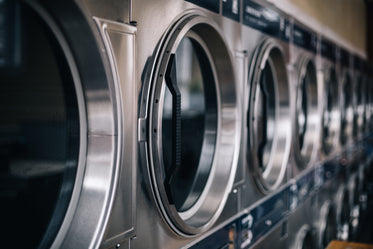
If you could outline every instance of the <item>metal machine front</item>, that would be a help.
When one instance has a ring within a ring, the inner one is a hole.
[[[106,35],[101,35],[89,12],[81,2],[69,1],[44,2],[40,1],[2,1],[1,6],[2,27],[1,40],[14,46],[13,51],[2,58],[0,74],[3,84],[1,107],[1,182],[0,195],[2,206],[1,219],[2,247],[8,248],[21,239],[25,243],[24,248],[99,248],[106,230],[121,172],[132,172],[120,168],[121,164],[132,160],[131,154],[134,149],[134,141],[123,143],[123,139],[128,140],[134,133],[127,129],[124,133],[124,127],[133,122],[134,105],[122,108],[122,96],[119,84],[124,75],[123,70],[118,74],[110,40]],[[134,28],[122,26],[122,30],[133,38]],[[133,55],[133,43],[128,42],[128,53]],[[132,98],[123,103],[133,103]],[[123,150],[123,145],[130,145]]]
[[[47,1],[37,0],[0,1],[0,76],[2,84],[0,103],[0,153],[1,247],[12,248],[22,239],[24,248],[101,248],[105,249],[168,248],[253,248],[325,248],[329,241],[336,238],[344,240],[357,238],[369,204],[373,142],[369,135],[372,128],[372,78],[370,66],[354,53],[318,34],[301,21],[285,14],[266,1],[246,0],[156,0],[110,0],[106,1],[84,0]]]
[[[199,234],[212,225],[220,213],[233,183],[238,153],[237,142],[239,138],[237,100],[233,70],[229,60],[230,54],[214,24],[204,16],[191,12],[180,18],[166,33],[154,60],[154,65],[150,77],[150,92],[142,102],[147,104],[141,108],[145,108],[149,118],[145,121],[140,118],[142,128],[149,138],[143,142],[148,146],[140,149],[140,157],[149,156],[148,160],[142,163],[148,164],[148,169],[152,179],[152,187],[158,205],[168,223],[177,233],[187,236]],[[225,61],[223,65],[218,62]],[[140,146],[146,145],[141,142]]]

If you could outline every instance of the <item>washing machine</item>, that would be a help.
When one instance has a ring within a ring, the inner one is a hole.
[[[290,52],[291,26],[288,16],[264,2],[243,1],[243,10],[240,51],[236,52],[240,57],[238,65],[244,84],[242,90],[243,107],[242,112],[242,129],[240,157],[239,164],[243,165],[240,182],[236,185],[240,199],[240,207],[248,211],[248,217],[252,218],[252,224],[241,231],[242,237],[241,244],[242,248],[266,248],[272,246],[274,242],[280,248],[286,248],[287,234],[288,225],[284,221],[288,208],[288,192],[290,184],[288,182],[289,166],[289,158],[291,146],[291,120],[290,116],[291,110],[291,92],[289,72]]]
[[[364,75],[364,62],[361,58],[357,56],[353,56],[354,84],[354,89],[353,104],[354,108],[353,135],[355,141],[361,140],[364,134],[365,126],[365,112],[364,108],[365,104],[365,85],[366,83]]]
[[[293,25],[293,42],[291,48],[291,62],[294,70],[292,86],[295,97],[295,107],[292,111],[293,123],[293,130],[292,157],[293,161],[292,168],[292,177],[295,177],[307,168],[312,168],[317,160],[320,141],[321,109],[321,94],[322,85],[319,81],[317,63],[319,63],[319,59],[317,54],[318,50],[318,35],[294,19]]]
[[[326,200],[320,207],[319,214],[316,219],[315,222],[316,222],[315,227],[317,230],[317,247],[315,248],[326,248],[331,241],[337,239],[338,231],[337,214],[335,205],[330,200]]]
[[[337,238],[340,240],[348,240],[349,236],[350,223],[351,203],[350,191],[349,190],[347,186],[343,185],[341,185],[333,200],[333,202],[337,208],[336,213],[337,211],[337,228],[338,226]]]
[[[287,242],[288,244],[286,248],[299,249],[314,248],[318,248],[318,237],[317,229],[313,226],[312,221],[313,220],[312,207],[316,207],[311,203],[311,198],[306,202],[305,202],[289,216],[288,222],[289,224],[289,237]],[[307,220],[307,222],[303,221]]]
[[[339,99],[339,87],[338,74],[336,65],[337,53],[337,46],[326,38],[321,37],[320,45],[321,63],[319,63],[318,73],[320,85],[323,93],[321,101],[322,106],[321,125],[321,135],[320,158],[325,159],[335,156],[340,149],[339,144],[339,126],[340,122]]]
[[[243,70],[245,76],[243,112],[244,117],[243,124],[241,154],[241,160],[245,167],[244,189],[242,196],[242,206],[248,206],[262,198],[279,190],[288,180],[288,168],[291,143],[291,122],[289,114],[291,110],[291,91],[288,65],[290,58],[289,50],[290,32],[290,22],[286,16],[274,9],[249,1],[244,1],[243,9],[242,46],[247,53],[247,63]]]
[[[237,214],[237,195],[233,192],[239,152],[241,116],[240,100],[237,81],[233,62],[234,41],[240,36],[233,30],[240,25],[232,20],[224,19],[219,13],[219,1],[217,14],[207,6],[201,6],[185,1],[144,1],[132,2],[132,14],[137,23],[137,77],[136,86],[139,96],[138,133],[138,147],[139,153],[136,222],[136,239],[131,241],[133,248],[177,248],[195,243],[225,221],[225,217],[231,217]],[[215,246],[220,246],[217,240]]]
[[[351,57],[348,51],[341,47],[339,50],[339,58],[340,74],[339,78],[340,84],[340,110],[341,114],[340,125],[340,142],[342,146],[346,146],[352,141],[353,129],[353,86],[353,79],[351,73]]]
[[[2,247],[9,248],[21,243],[24,248],[98,248],[106,237],[112,236],[111,229],[107,229],[113,222],[111,210],[117,199],[116,192],[120,186],[128,189],[123,198],[131,198],[133,191],[132,167],[135,159],[134,154],[135,130],[134,121],[135,109],[133,69],[134,63],[134,27],[125,24],[95,19],[83,1],[2,1],[0,5],[1,27],[1,56],[0,76],[2,80],[0,145],[1,149],[1,185],[0,190]],[[125,215],[132,215],[132,207],[123,206]],[[118,181],[123,181],[122,177],[128,177],[128,181],[118,185]],[[132,226],[128,220],[126,224],[129,230]],[[117,56],[119,52],[124,56],[118,60]]]

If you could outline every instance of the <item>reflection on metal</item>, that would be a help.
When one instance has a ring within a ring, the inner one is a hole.
[[[363,77],[361,74],[357,74],[355,80],[354,90],[353,103],[354,114],[353,125],[353,135],[355,139],[360,139],[363,134],[365,126],[365,94],[364,92],[365,88],[365,82]]]
[[[319,231],[318,238],[319,242],[318,244],[319,248],[326,248],[329,243],[333,240],[337,238],[338,230],[337,216],[336,211],[334,206],[330,201],[326,201],[321,208],[319,221]]]
[[[316,245],[315,237],[314,232],[310,226],[308,225],[303,225],[303,226],[298,233],[297,238],[295,244],[293,248],[296,249],[312,249],[317,248]]]
[[[253,171],[253,177],[260,189],[264,192],[268,192],[276,190],[281,184],[285,175],[289,154],[291,137],[290,132],[291,123],[289,115],[290,110],[289,85],[284,56],[281,49],[273,40],[269,39],[260,45],[252,62],[253,74],[249,76],[251,80],[250,85],[251,88],[250,93],[248,117],[248,141],[247,158],[249,166]]]
[[[297,84],[295,116],[293,148],[297,166],[302,169],[313,163],[317,154],[319,139],[319,134],[320,120],[319,113],[318,86],[315,63],[305,55],[298,60]]]
[[[322,139],[322,149],[323,153],[327,155],[331,154],[335,150],[338,143],[338,132],[340,120],[339,105],[339,91],[338,80],[336,72],[334,67],[330,66],[326,71],[324,79],[323,109],[322,116]]]
[[[49,216],[46,224],[48,228],[39,235],[35,235],[30,232],[40,230],[34,226],[40,222],[22,220],[23,227],[31,227],[26,234],[31,234],[33,241],[27,239],[29,247],[52,248],[99,248],[108,219],[115,192],[121,153],[122,117],[117,81],[111,70],[108,56],[102,48],[109,49],[98,39],[99,35],[80,7],[74,1],[64,2],[56,1],[39,3],[35,1],[20,2],[21,21],[32,26],[28,29],[23,25],[22,33],[23,39],[22,64],[13,70],[20,70],[15,76],[20,77],[18,84],[26,82],[30,89],[22,87],[24,95],[18,103],[23,106],[19,113],[28,108],[34,110],[20,120],[36,120],[31,122],[25,122],[25,128],[30,136],[37,139],[28,139],[30,148],[41,156],[24,161],[19,161],[12,166],[16,172],[38,178],[46,178],[48,183],[44,189],[35,190],[29,189],[35,195],[44,194],[41,199],[54,206],[50,209],[42,203],[37,209]],[[57,189],[51,181],[63,171],[63,176]],[[57,193],[55,197],[47,196],[45,191]],[[30,208],[32,213],[29,217],[41,217]],[[3,246],[8,247],[15,242],[9,237],[12,241],[9,245],[3,241]],[[3,82],[11,81],[2,74]],[[59,123],[66,119],[66,126]],[[29,104],[32,99],[36,105]],[[18,215],[17,209],[11,210]],[[71,27],[71,22],[78,24]],[[58,164],[52,157],[57,157]],[[24,202],[20,207],[27,207]],[[43,99],[50,103],[42,103]],[[61,88],[53,87],[60,84]],[[49,164],[47,170],[45,163]],[[37,204],[36,197],[33,202]],[[89,57],[89,63],[85,62]]]
[[[342,89],[340,100],[341,109],[340,110],[341,114],[340,133],[340,142],[342,145],[346,145],[350,140],[353,134],[353,118],[354,114],[353,109],[353,89],[352,80],[350,75],[346,70],[343,75],[342,84]]]
[[[189,13],[178,20],[172,28],[165,35],[155,59],[156,63],[151,80],[152,84],[151,95],[142,108],[149,108],[148,130],[150,135],[147,143],[149,150],[149,169],[152,179],[153,189],[157,203],[169,225],[179,234],[185,236],[192,236],[200,233],[213,225],[222,210],[232,185],[237,165],[239,128],[236,91],[232,65],[229,61],[230,55],[222,38],[214,23],[197,13]],[[146,151],[140,150],[143,156]],[[218,63],[224,59],[224,64]]]
[[[338,234],[337,238],[341,240],[348,240],[349,236],[350,224],[350,219],[351,207],[349,190],[347,189],[342,188],[340,191],[340,203],[338,203],[339,206],[339,210],[337,211],[338,219]]]
[[[0,76],[2,83],[0,94],[0,178],[0,197],[3,211],[0,225],[5,236],[1,247],[11,248],[21,235],[29,248],[195,248],[233,248],[252,249],[275,248],[323,248],[333,238],[354,240],[368,211],[373,172],[373,139],[369,134],[373,128],[372,68],[360,58],[316,33],[303,24],[265,4],[250,0],[206,0],[194,1],[174,0],[42,1],[36,0],[18,1],[2,0],[0,4]]]

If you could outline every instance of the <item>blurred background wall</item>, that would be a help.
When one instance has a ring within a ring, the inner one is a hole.
[[[373,17],[373,0],[268,0],[273,4],[284,11],[294,16],[319,31],[324,35],[334,40],[342,41],[342,44],[365,58],[369,57],[373,63],[372,43],[373,37],[372,31]]]

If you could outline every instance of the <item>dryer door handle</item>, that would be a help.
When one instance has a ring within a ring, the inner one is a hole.
[[[165,75],[165,81],[168,88],[172,95],[172,161],[172,165],[166,173],[166,182],[164,183],[171,185],[172,177],[181,166],[181,94],[179,89],[177,85],[176,64],[175,58],[175,54],[171,54],[167,67]]]

